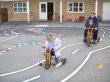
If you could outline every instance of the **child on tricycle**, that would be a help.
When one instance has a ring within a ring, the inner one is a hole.
[[[88,24],[85,28],[84,26],[85,32],[85,36],[86,36],[83,40],[83,42],[87,43],[87,44],[89,47],[91,43],[94,43],[95,44],[97,40],[99,42],[99,39],[101,38],[97,37],[97,39],[95,37],[97,36],[95,34],[98,29],[98,28],[94,26],[93,21],[91,18],[88,22]]]
[[[52,56],[55,56],[54,60],[55,58],[55,63],[58,64],[60,62],[62,62],[62,64],[65,64],[66,60],[66,58],[61,58],[61,50],[60,52],[61,44],[61,40],[54,34],[50,33],[46,36],[46,40],[43,46],[41,46],[47,50],[45,51],[44,55],[47,55],[49,52],[50,56],[50,57],[45,56],[48,58],[51,58],[52,60]],[[51,61],[50,60],[50,62],[51,62]]]

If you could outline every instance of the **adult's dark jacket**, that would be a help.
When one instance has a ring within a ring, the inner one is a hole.
[[[93,19],[91,20],[93,20],[93,25],[98,28],[99,26],[99,22],[97,18],[95,17],[93,18],[89,17],[86,21],[84,26],[87,27],[89,24],[89,20]]]

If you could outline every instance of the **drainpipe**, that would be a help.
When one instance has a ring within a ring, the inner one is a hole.
[[[60,23],[62,23],[62,0],[60,0]]]
[[[29,4],[29,0],[27,0],[27,18],[29,24],[30,22],[30,13]]]
[[[95,3],[95,8],[96,18],[98,14],[98,0],[96,0]]]
[[[1,7],[3,8],[3,2]]]

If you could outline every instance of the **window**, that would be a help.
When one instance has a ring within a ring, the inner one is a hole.
[[[45,14],[46,10],[46,4],[41,4],[41,12],[43,13],[44,12]]]
[[[77,13],[83,13],[84,11],[84,3],[82,2],[68,2],[68,12]]]
[[[27,11],[27,3],[14,3],[13,6],[13,11],[17,13],[26,13]]]

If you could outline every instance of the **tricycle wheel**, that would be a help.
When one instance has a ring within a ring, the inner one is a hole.
[[[87,43],[87,39],[85,37],[83,40],[84,43]]]
[[[91,43],[89,37],[87,40],[87,46],[90,47]]]
[[[66,58],[63,58],[62,60],[62,64],[63,66],[66,62]]]
[[[40,63],[39,66],[42,66],[44,64]]]
[[[100,42],[100,37],[98,37],[98,42]]]
[[[51,65],[52,64],[47,61],[45,64],[45,69],[49,69]]]

